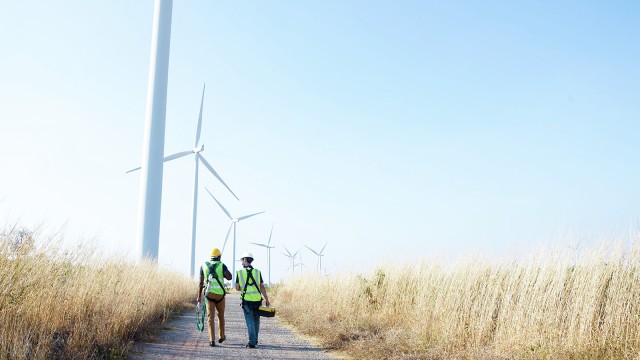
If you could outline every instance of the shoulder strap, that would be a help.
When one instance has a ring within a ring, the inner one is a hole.
[[[214,268],[214,279],[215,279],[222,290],[223,292],[223,299],[225,295],[226,297],[226,291],[224,286],[219,278],[215,272],[216,269],[218,265],[222,264],[218,262]]]
[[[259,285],[253,276],[253,272],[254,268],[252,268],[252,270],[248,272],[247,278],[253,280],[253,284],[255,285],[259,292]],[[248,281],[247,282],[248,284]]]
[[[217,268],[220,263],[218,262],[217,262],[213,264],[213,268],[210,268],[210,272],[213,276],[213,277],[217,279],[218,277],[216,271]]]
[[[209,275],[213,274],[213,270],[215,269],[210,262],[205,262],[205,264],[207,267],[209,271]],[[208,281],[209,276],[208,275],[206,280]]]

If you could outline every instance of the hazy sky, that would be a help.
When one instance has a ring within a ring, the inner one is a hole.
[[[197,262],[206,260],[212,247],[221,247],[229,222],[202,187],[207,186],[234,215],[268,211],[238,224],[238,253],[248,249],[256,254],[256,267],[266,268],[266,252],[248,242],[266,242],[273,223],[273,280],[290,276],[282,245],[293,251],[303,248],[303,263],[313,272],[317,259],[302,244],[319,249],[328,241],[322,265],[331,273],[443,254],[453,256],[479,251],[495,255],[547,241],[566,241],[568,245],[585,238],[614,236],[628,230],[640,215],[640,120],[640,3],[633,1],[240,1],[174,1],[170,60],[165,155],[187,150],[193,146],[203,83],[207,83],[201,140],[206,157],[240,199],[239,203],[201,166]],[[64,226],[69,241],[94,238],[104,251],[134,257],[140,173],[123,174],[141,163],[153,11],[153,0],[72,1],[50,2],[6,0],[0,7],[0,222],[44,225],[51,231]],[[194,160],[183,158],[165,164],[159,262],[188,274]],[[230,265],[232,258],[229,244],[222,258]]]

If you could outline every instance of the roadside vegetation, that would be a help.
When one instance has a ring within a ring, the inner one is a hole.
[[[193,297],[195,284],[184,276],[160,269],[151,263],[132,264],[116,258],[103,259],[94,251],[81,246],[74,250],[62,250],[61,246],[38,246],[31,231],[13,228],[0,234],[0,351],[0,359],[67,359],[122,358],[132,340],[148,335],[150,330],[173,313],[183,308]]]
[[[405,266],[386,264],[366,275],[344,274],[338,277],[311,275],[296,278],[275,288],[272,298],[280,317],[304,333],[320,340],[321,344],[357,359],[394,358],[438,359],[637,359],[640,353],[640,250],[637,245],[632,247],[602,248],[583,251],[577,263],[573,252],[548,250],[521,260],[500,262],[471,259],[452,264],[424,260]]]

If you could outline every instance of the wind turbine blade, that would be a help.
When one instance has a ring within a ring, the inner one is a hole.
[[[221,182],[236,199],[239,200],[239,199],[227,185],[213,168],[199,152],[197,155],[198,157],[211,173]]]
[[[318,254],[317,252],[306,245],[303,245],[306,247],[315,254],[319,256],[319,252]]]
[[[299,249],[297,252],[292,255],[292,257],[295,257],[300,251]]]
[[[273,223],[272,226],[270,233],[269,239],[267,245],[270,245],[271,240],[272,236],[273,228]]]
[[[289,250],[284,246],[283,247],[287,253],[285,256],[292,257],[292,256]]]
[[[132,169],[125,172],[126,173],[128,173],[136,171],[140,169],[141,169],[141,167],[137,167],[137,168]]]
[[[168,156],[163,159],[163,162],[165,162],[182,157],[188,155],[193,154],[193,151],[191,150],[187,151],[180,152],[172,155],[170,155]]]
[[[320,251],[319,253],[322,254],[328,243],[329,242],[327,242]]]
[[[220,207],[223,211],[228,217],[229,219],[233,221],[233,217],[230,214],[224,207],[212,194],[205,186],[205,189],[214,200]],[[227,235],[228,237],[228,234]],[[226,243],[226,240],[225,241]]]
[[[230,226],[225,237],[225,240],[223,246],[222,251],[223,253],[226,246],[227,241],[232,227],[233,225],[233,221],[230,225]]]
[[[268,248],[268,246],[264,244],[255,243],[253,242],[249,242],[252,244],[263,247]]]
[[[188,155],[192,154],[194,152],[191,150],[187,151],[185,151],[174,154],[163,158],[163,162],[165,162],[178,158]],[[141,169],[141,167],[137,167],[135,168],[127,171],[124,173],[128,173],[136,171]]]
[[[249,215],[242,216],[238,218],[238,221],[246,219],[256,215],[262,214],[263,213],[267,211],[263,211]]]
[[[204,97],[206,84],[204,84],[203,87],[201,102],[199,115],[197,128],[195,141],[194,146],[194,148],[198,146],[199,141],[201,133],[202,120],[203,108]]]

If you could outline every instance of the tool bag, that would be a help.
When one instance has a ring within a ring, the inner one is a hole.
[[[276,313],[276,308],[272,307],[264,306],[260,306],[258,309],[259,316],[264,317],[274,317]]]

